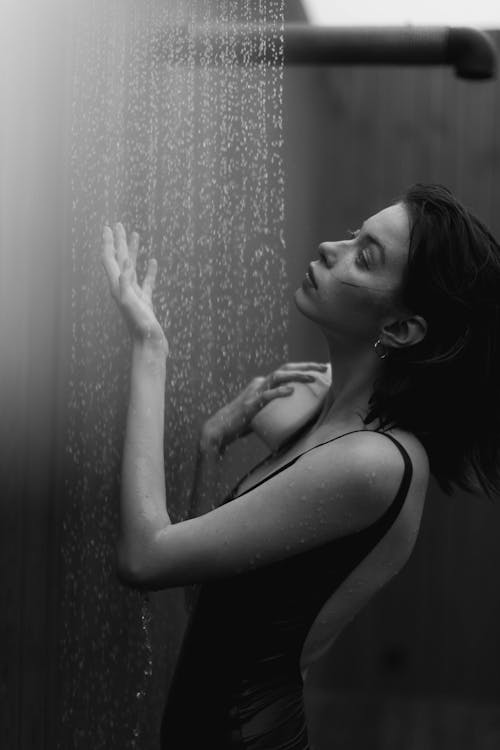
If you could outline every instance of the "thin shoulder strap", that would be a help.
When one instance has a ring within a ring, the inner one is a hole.
[[[402,455],[404,463],[404,470],[401,482],[397,493],[394,499],[381,517],[364,529],[358,532],[354,532],[354,535],[363,535],[368,532],[371,534],[379,529],[381,533],[379,536],[383,535],[394,522],[402,508],[412,479],[413,471],[413,467],[411,459],[408,453],[402,444],[397,439],[385,432],[374,430],[357,430],[351,432],[371,432],[385,436],[391,440],[398,448]],[[299,458],[306,453],[318,446],[314,446],[298,456]],[[318,445],[323,445],[338,438],[334,438]],[[346,435],[352,433],[344,433]],[[343,437],[343,435],[337,437]]]
[[[334,441],[347,435],[358,432],[377,432],[373,430],[359,430],[354,430],[335,437],[314,446],[304,451],[271,473],[254,485],[237,496],[240,497],[259,486],[266,481],[293,464],[300,458],[307,453],[316,448]],[[242,479],[239,482],[224,502],[227,502],[232,499],[236,499],[234,496],[238,488],[249,474],[263,464],[269,456],[261,462],[255,467]],[[386,433],[378,433],[382,435]],[[387,437],[391,437],[388,434]]]
[[[331,544],[337,545],[348,539],[351,546],[355,539],[356,549],[362,549],[362,557],[355,559],[347,575],[353,570],[360,561],[370,553],[389,530],[394,523],[402,508],[412,479],[413,469],[411,458],[405,448],[397,439],[385,432],[374,430],[354,430],[326,441],[305,451],[294,458],[255,485],[239,495],[240,497],[291,465],[306,453],[320,445],[324,445],[346,435],[356,432],[375,432],[389,438],[398,448],[402,455],[404,463],[404,473],[397,494],[386,510],[378,519],[368,526],[345,537],[332,540]],[[223,502],[228,502],[234,498],[230,496]]]
[[[348,538],[351,545],[354,543],[363,550],[363,558],[369,554],[390,529],[396,520],[403,506],[411,482],[413,471],[412,462],[408,453],[402,444],[394,437],[384,432],[378,432],[389,438],[399,449],[402,455],[404,462],[404,471],[401,483],[396,496],[383,514],[375,521],[368,526],[360,530],[349,535]],[[355,561],[350,570],[349,573],[353,570],[361,559]]]
[[[356,534],[362,534],[368,530],[373,531],[379,529],[381,533],[379,536],[383,535],[395,521],[404,504],[413,475],[413,467],[411,459],[408,453],[402,444],[395,438],[387,433],[377,431],[379,434],[384,435],[392,441],[399,449],[402,455],[404,463],[404,473],[397,493],[394,499],[382,516],[367,528]]]
[[[255,471],[267,462],[267,461],[276,454],[271,452],[249,470],[237,483],[228,494],[222,504],[228,502],[232,499],[234,499],[238,489],[245,480]],[[304,425],[296,432],[287,439],[280,447],[280,451],[284,450],[295,441],[299,439],[302,435],[306,433],[316,418],[316,413],[313,413]]]
[[[228,494],[222,504],[224,504],[235,498],[238,489],[245,480],[250,475],[267,461],[273,454],[271,453],[266,456],[254,466],[240,479],[238,481]]]

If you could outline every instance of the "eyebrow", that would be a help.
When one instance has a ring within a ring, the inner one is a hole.
[[[366,236],[370,241],[372,243],[377,247],[381,255],[382,265],[385,265],[386,261],[386,250],[384,246],[380,240],[372,234],[370,232],[366,232]],[[363,230],[364,222],[361,227],[361,231]]]

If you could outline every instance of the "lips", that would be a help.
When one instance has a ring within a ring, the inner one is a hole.
[[[308,268],[308,275],[314,287],[317,288],[317,284],[315,279],[314,274],[312,267],[312,264],[310,264]]]

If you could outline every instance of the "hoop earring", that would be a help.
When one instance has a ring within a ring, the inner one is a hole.
[[[381,339],[379,338],[373,345],[374,348],[377,355],[380,359],[385,359],[388,355],[388,351],[385,351],[385,353],[381,355],[376,347],[384,345],[381,343]]]

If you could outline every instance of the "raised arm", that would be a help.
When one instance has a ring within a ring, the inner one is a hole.
[[[167,509],[163,450],[164,438],[164,402],[166,369],[168,365],[169,345],[161,326],[154,313],[152,301],[157,265],[154,259],[149,261],[147,272],[141,288],[136,275],[136,262],[139,246],[139,236],[133,232],[129,247],[123,225],[115,224],[114,234],[109,227],[104,227],[101,259],[107,274],[111,293],[124,319],[132,339],[132,363],[130,377],[130,391],[122,465],[120,508],[120,528],[117,546],[118,568],[125,576],[135,578],[135,569],[142,569],[142,562],[158,533],[171,525]],[[282,385],[292,380],[308,380],[311,376],[303,370],[295,373],[289,364],[267,377],[257,377],[232,401],[216,413],[208,422],[208,443],[198,455],[198,471],[190,502],[192,511],[200,494],[205,494],[211,507],[216,507],[218,498],[207,498],[214,484],[214,470],[217,464],[217,451],[221,451],[233,440],[250,431],[250,423],[256,413],[272,399],[286,395],[290,389]]]
[[[114,296],[125,319],[133,340],[130,392],[122,467],[118,561],[121,577],[133,587],[152,589],[182,586],[246,572],[277,561],[365,527],[380,516],[398,489],[401,473],[401,456],[371,433],[344,436],[341,444],[320,446],[285,470],[236,499],[198,517],[172,524],[168,515],[165,482],[163,449],[165,380],[169,349],[166,339],[153,311],[151,297],[157,265],[151,261],[142,288],[138,286],[135,269],[138,235],[133,236],[130,264],[123,226],[117,224],[115,248],[110,229],[104,231],[103,260]],[[255,378],[236,399],[218,413],[217,423],[222,424],[226,437],[243,434],[246,428],[239,417],[251,418],[273,396],[271,387],[282,388],[281,382],[299,378],[295,373],[279,371],[268,378]]]

